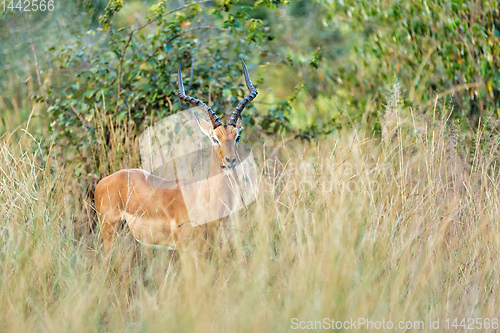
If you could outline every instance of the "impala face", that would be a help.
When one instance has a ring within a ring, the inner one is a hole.
[[[239,132],[241,127],[237,128],[232,126],[225,125],[217,128],[213,131],[212,141],[215,147],[219,149],[221,160],[221,167],[230,170],[235,168],[237,164],[237,147],[240,136]]]
[[[226,171],[232,170],[238,165],[237,147],[240,139],[241,123],[241,113],[248,103],[254,99],[257,95],[257,91],[252,84],[245,63],[241,59],[243,67],[246,85],[250,92],[238,105],[232,114],[230,119],[226,125],[222,124],[215,113],[205,104],[199,100],[186,95],[182,80],[181,67],[179,63],[178,74],[179,98],[184,101],[200,108],[210,117],[211,124],[200,118],[194,113],[195,118],[201,130],[212,142],[214,149],[218,149],[219,154],[221,161],[221,167]]]
[[[201,130],[210,140],[214,149],[217,151],[220,158],[221,167],[226,171],[233,170],[237,165],[239,161],[237,153],[238,144],[240,140],[241,123],[241,119],[237,120],[236,126],[224,125],[214,128],[211,124],[204,120],[199,118],[195,113],[193,113],[198,124]]]

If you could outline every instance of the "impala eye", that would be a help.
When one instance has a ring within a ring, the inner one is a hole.
[[[240,140],[240,135],[238,135],[235,140],[235,141],[237,144]]]
[[[216,144],[220,144],[217,138],[213,137],[212,138],[212,139],[215,145]]]

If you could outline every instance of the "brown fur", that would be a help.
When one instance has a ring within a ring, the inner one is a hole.
[[[141,169],[124,169],[102,179],[98,184],[95,190],[95,206],[99,218],[105,253],[108,255],[112,249],[112,245],[121,227],[122,219],[126,220],[132,234],[136,239],[146,244],[166,246],[178,249],[183,242],[201,237],[208,226],[199,227],[189,221],[188,213],[184,202],[182,193],[178,186],[180,181],[170,181],[152,175]],[[237,127],[231,126],[221,126],[214,129],[212,134],[219,140],[218,153],[216,144],[212,152],[211,169],[210,173],[211,177],[222,174],[229,161],[236,161],[236,145],[235,141],[240,129],[241,121]],[[220,197],[227,197],[226,185],[209,187],[210,194]],[[209,123],[203,122],[205,126]]]

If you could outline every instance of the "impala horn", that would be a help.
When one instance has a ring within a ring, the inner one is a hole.
[[[206,112],[210,119],[213,125],[214,129],[222,125],[222,124],[213,110],[201,101],[185,94],[184,86],[183,84],[181,70],[181,63],[179,63],[178,72],[178,84],[179,90],[178,95],[181,100],[192,105],[199,107],[205,112]]]
[[[232,125],[232,126],[236,127],[236,123],[239,117],[241,117],[241,113],[246,106],[256,97],[258,93],[254,86],[252,85],[248,72],[247,68],[242,58],[240,58],[241,61],[243,66],[245,79],[247,87],[250,92],[251,93],[247,96],[240,102],[231,116],[230,121],[229,119],[228,125]]]

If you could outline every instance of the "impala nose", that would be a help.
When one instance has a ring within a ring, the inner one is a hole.
[[[227,157],[225,158],[226,160],[226,167],[230,168],[234,168],[236,165],[236,158],[231,158]]]

